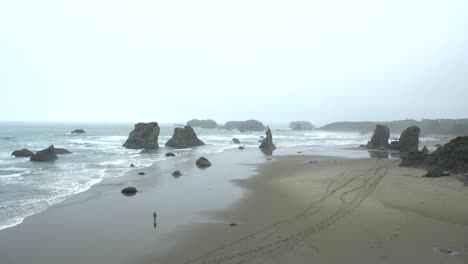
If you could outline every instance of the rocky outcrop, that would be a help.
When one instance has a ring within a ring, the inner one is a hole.
[[[30,159],[32,161],[42,162],[49,161],[53,161],[57,159],[58,158],[53,145],[52,145],[47,148],[43,150],[39,151],[31,156]]]
[[[291,121],[289,127],[290,128],[293,130],[298,131],[311,130],[315,128],[310,122],[306,121]]]
[[[86,133],[85,130],[81,129],[76,129],[70,132],[73,134],[82,134]]]
[[[27,149],[22,149],[20,150],[16,150],[11,153],[12,156],[19,157],[30,157],[35,154],[31,151]]]
[[[72,152],[66,149],[62,148],[54,148],[54,150],[57,155],[72,154],[73,154]]]
[[[368,148],[377,149],[388,149],[389,147],[388,141],[389,141],[390,136],[390,132],[389,128],[385,125],[376,125],[373,136],[372,135],[371,141],[368,142],[367,146]]]
[[[178,170],[177,170],[173,172],[172,175],[172,176],[176,177],[180,177],[182,175],[180,171]]]
[[[134,128],[129,135],[129,137],[123,145],[126,149],[155,149],[159,148],[158,142],[159,132],[160,134],[160,129],[157,122],[153,122],[149,123],[137,123]]]
[[[169,152],[164,155],[167,157],[175,157],[176,156],[173,152]]]
[[[398,146],[399,144],[399,149],[403,156],[407,155],[407,153],[413,152],[417,152],[419,149],[419,142],[420,128],[416,126],[411,126],[404,130],[401,135],[399,141]]]
[[[203,119],[201,120],[197,119],[193,119],[189,121],[188,121],[186,125],[189,126],[197,128],[202,128],[211,129],[218,128],[218,124],[214,120],[210,119]]]
[[[185,128],[176,127],[174,130],[174,133],[172,137],[165,145],[169,147],[178,148],[187,148],[197,146],[205,145],[205,143],[198,138],[192,127],[188,126],[183,127]]]
[[[211,162],[207,159],[205,157],[201,157],[196,161],[196,165],[201,168],[206,168],[211,166]]]
[[[428,172],[427,177],[437,177],[444,176],[445,172],[458,173],[464,173],[468,171],[468,136],[463,137],[458,137],[452,140],[440,148],[428,155],[422,152],[410,152],[407,158],[404,158],[400,166],[405,167],[412,167],[426,169]]]
[[[247,120],[245,121],[230,121],[226,123],[223,127],[224,129],[231,130],[237,130],[241,132],[250,131],[261,131],[265,130],[265,129],[264,125],[260,122],[256,120]]]
[[[232,141],[234,144],[240,144],[240,140],[236,138],[233,138]]]
[[[128,196],[134,195],[139,191],[134,187],[127,187],[123,189],[122,189],[121,193]]]
[[[273,143],[272,135],[271,130],[269,127],[266,132],[266,136],[262,141],[259,147],[259,148],[263,149],[270,150],[276,149],[276,147]]]
[[[246,148],[243,146],[239,146],[238,149],[240,150],[244,150]]]

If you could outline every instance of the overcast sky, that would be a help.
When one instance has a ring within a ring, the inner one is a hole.
[[[193,118],[211,118],[221,121],[255,118],[267,123],[306,119],[317,124],[345,120],[387,120],[411,118],[468,118],[468,0],[430,0],[350,0],[260,1],[251,0],[173,1],[109,0],[49,1],[0,0],[0,120],[71,121],[157,121],[161,122],[184,121]]]

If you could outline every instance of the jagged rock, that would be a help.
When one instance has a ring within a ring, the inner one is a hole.
[[[401,135],[399,140],[399,144],[400,152],[404,155],[411,152],[417,152],[419,148],[419,140],[420,128],[416,126],[411,126],[404,130]]]
[[[422,153],[427,155],[428,153],[429,155],[429,151],[427,147],[425,145],[421,151]]]
[[[167,157],[172,157],[176,156],[174,153],[170,152],[169,152],[164,155]]]
[[[178,170],[177,170],[173,172],[172,175],[172,176],[176,177],[180,177],[182,175],[180,171]]]
[[[70,132],[73,134],[82,134],[86,133],[85,130],[81,129],[76,129]]]
[[[413,167],[425,169],[428,171],[428,177],[436,177],[443,176],[445,170],[454,173],[464,173],[468,171],[468,135],[463,137],[458,137],[454,139],[429,155],[426,155],[421,152],[416,152],[410,153],[408,157],[403,159],[401,166],[406,167]]]
[[[390,150],[392,150],[399,151],[400,149],[399,141],[391,141],[390,146]]]
[[[271,150],[276,149],[276,147],[273,143],[272,135],[271,130],[269,127],[266,132],[266,138],[262,140],[261,144],[260,144],[259,148],[263,149],[267,149]]]
[[[388,149],[389,146],[388,141],[390,137],[390,132],[389,128],[385,125],[376,125],[376,127],[373,135],[371,139],[372,140],[368,142],[367,146],[368,148],[377,149],[381,149],[383,150]]]
[[[133,131],[129,135],[129,137],[122,146],[128,149],[155,149],[159,148],[158,142],[159,132],[160,134],[160,129],[157,122],[152,122],[150,123],[139,123],[135,124]]]
[[[196,165],[199,167],[204,168],[209,167],[211,166],[211,162],[207,159],[205,157],[201,157],[196,161]]]
[[[205,145],[205,143],[198,138],[192,127],[188,126],[183,127],[185,128],[176,127],[174,130],[174,133],[172,137],[165,145],[169,147],[178,148],[187,148],[197,146]]]
[[[265,129],[264,125],[260,122],[256,120],[247,120],[245,121],[232,121],[226,122],[223,128],[228,130],[232,130],[236,129],[241,132],[250,131],[261,131],[265,130]]]
[[[43,150],[39,151],[30,157],[30,160],[33,161],[43,162],[44,161],[52,161],[57,159],[58,158],[53,145],[52,145],[47,148]]]
[[[291,121],[289,127],[293,130],[301,131],[306,130],[311,130],[315,128],[310,122],[306,121]]]
[[[246,148],[242,146],[239,146],[239,150],[242,150]]]
[[[232,141],[234,144],[240,144],[240,140],[236,138],[233,138]]]
[[[12,156],[19,157],[30,157],[35,154],[31,151],[27,149],[22,149],[20,150],[16,150],[11,153]]]
[[[130,167],[135,167],[135,165],[134,164],[130,164]]]
[[[134,187],[127,187],[121,190],[122,194],[127,195],[134,195],[139,191]]]
[[[62,148],[54,148],[55,153],[58,155],[69,154],[73,154],[72,152],[66,149]]]
[[[201,120],[197,119],[193,119],[189,121],[188,121],[186,125],[189,126],[197,128],[197,127],[209,129],[213,129],[218,127],[218,125],[215,120],[209,119],[205,119]]]

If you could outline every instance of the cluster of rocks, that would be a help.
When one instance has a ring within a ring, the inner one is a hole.
[[[365,147],[370,149],[385,150],[389,150],[400,151],[402,157],[406,157],[409,153],[413,152],[417,152],[419,149],[419,142],[420,128],[416,126],[412,126],[405,129],[400,136],[399,141],[392,141],[389,145],[390,131],[387,125],[376,125],[374,132],[370,141],[368,141],[367,145],[361,145],[361,147]]]
[[[252,131],[263,131],[265,130],[265,126],[260,121],[254,120],[247,120],[245,121],[232,121],[226,122],[223,128],[229,130],[237,130],[241,132]]]
[[[390,131],[387,125],[376,125],[376,127],[370,141],[369,140],[366,146],[367,148],[385,150],[389,148],[389,143],[388,143],[390,136]]]
[[[218,126],[217,122],[211,119],[201,119],[203,120],[196,119],[192,119],[185,124],[188,126],[189,126],[197,128],[202,128],[211,129],[218,128]]]
[[[31,161],[52,161],[57,159],[59,157],[56,155],[71,154],[73,153],[67,150],[68,149],[60,148],[55,148],[53,144],[47,148],[42,150],[35,153],[32,151],[27,149],[15,150],[10,154],[16,157],[29,157]]]
[[[291,128],[291,130],[300,131],[305,131],[312,130],[316,127],[309,122],[307,121],[293,121],[291,122],[290,123],[289,128]]]
[[[429,155],[427,151],[422,151],[410,152],[406,158],[404,158],[400,166],[405,167],[410,167],[419,168],[427,170],[427,177],[437,177],[449,175],[451,173],[464,173],[468,171],[468,136],[464,136],[462,137],[458,137],[452,140]]]

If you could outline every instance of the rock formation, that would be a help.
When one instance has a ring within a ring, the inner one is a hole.
[[[70,132],[73,134],[82,134],[86,133],[85,130],[81,129],[76,129]]]
[[[128,149],[155,149],[159,148],[158,144],[158,140],[160,129],[157,122],[153,122],[149,123],[139,123],[135,124],[133,131],[129,135],[129,137],[122,146]]]
[[[178,170],[177,170],[173,172],[172,175],[172,176],[176,177],[180,177],[182,175],[180,171]]]
[[[73,154],[72,152],[66,149],[62,148],[54,148],[55,153],[58,155],[69,154]]]
[[[240,144],[240,140],[236,138],[233,138],[232,141],[234,144]]]
[[[439,177],[445,174],[444,172],[459,173],[464,173],[468,171],[468,136],[463,137],[458,137],[452,140],[440,148],[428,155],[422,152],[410,152],[408,157],[404,158],[400,166],[405,167],[412,167],[426,169],[428,172],[427,177]]]
[[[167,157],[175,157],[176,156],[173,152],[169,152],[164,155]]]
[[[19,157],[30,157],[35,154],[31,151],[27,149],[22,149],[20,150],[16,150],[11,153],[12,156]]]
[[[232,121],[226,122],[226,124],[222,127],[225,129],[230,130],[234,130],[236,129],[241,132],[250,131],[261,131],[265,130],[265,129],[264,125],[260,122],[256,120],[247,120],[245,121]]]
[[[371,141],[368,142],[367,146],[368,148],[377,149],[388,149],[389,147],[388,141],[390,137],[390,133],[389,128],[385,125],[376,125],[373,136],[372,135]]]
[[[293,129],[291,130],[301,131],[306,130],[310,130],[314,129],[314,127],[310,122],[306,121],[294,121],[290,122],[289,128]]]
[[[213,129],[218,127],[218,125],[215,120],[209,119],[203,119],[201,120],[197,119],[193,119],[189,121],[188,121],[186,125],[189,126],[197,128],[197,127],[209,129]]]
[[[57,159],[58,158],[53,145],[52,145],[47,148],[43,150],[39,151],[31,156],[30,159],[32,161],[36,161],[40,162],[47,161],[52,161]]]
[[[169,147],[178,148],[187,148],[191,147],[204,145],[205,143],[198,138],[192,127],[188,126],[186,126],[183,128],[178,127],[174,128],[174,133],[172,137],[165,145]]]
[[[211,162],[207,159],[205,157],[201,157],[196,161],[196,165],[201,168],[211,167],[209,166],[211,166]]]
[[[271,130],[269,127],[266,132],[266,138],[262,140],[261,144],[260,144],[259,148],[264,149],[271,150],[276,149],[276,147],[273,143],[272,135]]]
[[[124,188],[122,191],[121,190],[122,194],[129,196],[134,195],[138,192],[136,188],[134,187],[128,187]]]
[[[407,155],[407,153],[413,152],[417,152],[419,149],[419,140],[420,128],[416,126],[411,126],[404,130],[401,135],[399,141],[398,146],[399,144],[399,149],[403,156]]]

